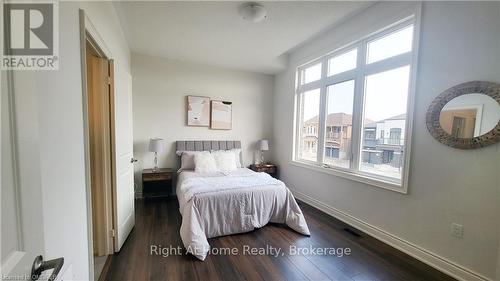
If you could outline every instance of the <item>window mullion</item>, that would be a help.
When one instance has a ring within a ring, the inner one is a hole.
[[[330,85],[336,84],[351,80],[355,79],[356,76],[358,71],[356,70],[358,69],[354,69],[346,72],[325,78],[325,84]]]
[[[300,137],[300,114],[299,109],[301,105],[300,96],[301,95],[297,92],[295,93],[294,102],[294,107],[295,113],[293,127],[294,136],[295,136],[293,144],[294,145],[294,149],[292,155],[292,160],[294,160],[298,159],[300,143],[301,142]]]
[[[294,102],[295,109],[294,107],[295,114],[294,119],[294,130],[295,136],[293,144],[294,144],[294,150],[292,154],[292,160],[294,160],[298,159],[301,140],[300,139],[300,127],[301,123],[300,118],[301,118],[301,114],[299,111],[302,105],[302,101],[300,99],[300,90],[299,90],[302,79],[302,71],[298,69],[297,73],[296,82]]]
[[[356,73],[353,113],[352,141],[351,144],[351,161],[350,170],[354,172],[358,172],[360,160],[362,156],[361,147],[362,143],[361,136],[364,105],[364,88],[365,84],[364,73],[364,69],[366,62],[366,45],[363,43],[358,46],[357,75]]]
[[[315,81],[307,84],[298,86],[298,92],[305,92],[316,89],[320,87],[324,84],[324,81],[320,79],[320,80]]]
[[[322,165],[324,162],[325,136],[326,120],[326,111],[327,113],[326,107],[327,103],[326,102],[326,86],[324,82],[327,75],[328,67],[326,57],[322,61],[322,70],[320,94],[320,106],[319,115],[318,136],[317,159],[319,165]]]
[[[406,65],[410,65],[412,61],[412,52],[407,52],[409,53],[406,53],[389,58],[376,62],[370,64],[365,66],[364,73],[366,75],[371,75],[377,73],[387,71],[396,68],[402,67]]]
[[[324,153],[325,139],[326,117],[326,86],[322,86],[320,90],[320,109],[319,114],[318,139],[318,143],[317,156],[318,164],[321,165],[324,163]]]

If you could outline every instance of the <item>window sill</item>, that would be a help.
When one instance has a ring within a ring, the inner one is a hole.
[[[289,163],[294,166],[308,169],[332,175],[337,176],[359,182],[369,185],[404,194],[407,194],[407,187],[403,185],[397,184],[393,182],[382,180],[360,174],[323,167],[303,162],[293,160]]]

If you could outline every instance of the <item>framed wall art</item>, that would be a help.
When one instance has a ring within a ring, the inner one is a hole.
[[[224,101],[219,101],[211,100],[211,129],[222,130],[232,130],[232,102]]]
[[[187,98],[187,126],[193,126],[208,127],[210,124],[210,98],[201,96],[193,96],[189,95]]]

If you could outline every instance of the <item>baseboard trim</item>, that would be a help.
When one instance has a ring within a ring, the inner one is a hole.
[[[307,195],[298,191],[291,189],[294,196],[298,199],[354,227],[379,240],[397,249],[434,268],[459,280],[468,281],[494,281],[480,274],[457,264],[427,250],[398,237],[390,233],[368,223]]]

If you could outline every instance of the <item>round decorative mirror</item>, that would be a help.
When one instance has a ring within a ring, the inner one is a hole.
[[[462,149],[470,149],[482,147],[496,143],[500,141],[500,84],[490,82],[476,81],[460,84],[445,91],[438,96],[429,107],[426,118],[427,127],[432,136],[440,142],[449,146]]]

